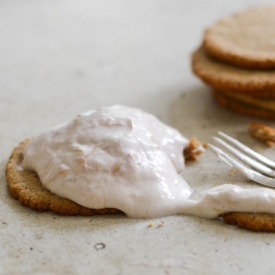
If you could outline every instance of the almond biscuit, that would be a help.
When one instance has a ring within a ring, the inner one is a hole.
[[[19,200],[22,205],[28,206],[33,209],[41,211],[52,211],[59,214],[64,215],[79,215],[90,216],[98,214],[108,214],[121,213],[121,211],[116,209],[109,208],[103,209],[91,209],[81,206],[74,202],[64,198],[62,198],[54,194],[42,187],[42,185],[38,176],[35,172],[24,170],[19,166],[22,160],[22,152],[29,140],[25,140],[16,148],[14,150],[6,166],[6,178],[9,190],[11,194],[14,198]]]
[[[208,55],[202,47],[201,47],[195,51],[192,56],[192,64],[193,72],[201,79],[206,83],[219,90],[229,90],[232,92],[245,94],[250,95],[255,97],[264,98],[275,99],[275,70],[252,70],[236,67],[232,65],[226,64],[213,58]]]
[[[230,64],[251,69],[275,69],[275,40],[274,36],[275,22],[275,6],[264,6],[262,7],[255,7],[235,14],[218,22],[206,30],[203,42],[203,45],[206,51],[212,56],[217,58],[218,60],[226,62]]]

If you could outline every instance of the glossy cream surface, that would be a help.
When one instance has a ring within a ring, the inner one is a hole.
[[[184,163],[183,150],[190,142],[176,130],[164,124],[152,115],[137,109],[120,106],[114,106],[109,108],[102,108],[81,114],[70,122],[62,125],[31,139],[23,153],[24,157],[21,166],[25,169],[36,171],[39,176],[43,186],[59,196],[67,198],[86,207],[99,209],[109,207],[120,209],[130,217],[146,218],[180,214],[194,215],[203,217],[214,218],[223,213],[234,211],[275,213],[275,193],[273,189],[264,188],[244,189],[236,185],[226,184],[205,191],[199,195],[199,200],[189,199],[192,192],[191,188],[179,173],[185,168]]]
[[[147,217],[173,214],[175,205],[186,199],[191,193],[191,189],[185,181],[178,173],[184,169],[183,149],[188,145],[189,141],[180,134],[177,130],[165,125],[153,116],[137,109],[118,106],[103,108],[78,115],[73,121],[55,128],[32,139],[25,149],[24,153],[23,168],[33,170],[37,172],[44,187],[58,195],[72,200],[84,206],[92,208],[101,208],[112,207],[120,209],[130,216],[135,217]]]

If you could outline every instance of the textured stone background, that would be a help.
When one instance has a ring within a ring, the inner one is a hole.
[[[121,216],[89,217],[64,217],[49,213],[39,213],[22,206],[8,195],[4,171],[7,160],[13,148],[23,139],[37,134],[72,118],[78,113],[101,106],[121,104],[137,107],[152,113],[165,122],[177,128],[188,137],[196,136],[202,141],[209,142],[217,130],[223,130],[255,148],[261,148],[260,144],[247,135],[247,125],[250,120],[220,108],[211,99],[209,89],[192,74],[190,68],[190,54],[200,43],[205,28],[221,18],[246,7],[275,1],[245,0],[241,1],[135,0],[130,1],[124,0],[36,0],[1,0],[0,7],[0,170],[0,274],[152,274],[275,274],[274,260],[275,248],[274,234],[254,233],[223,224],[220,220],[207,220],[194,217],[178,216],[147,220],[136,220]],[[231,176],[228,169],[208,151],[195,165],[188,165],[184,174],[190,185],[199,190],[223,183],[242,182],[243,178],[239,175]],[[147,228],[148,222],[154,222],[154,227]],[[162,220],[165,226],[157,227]]]

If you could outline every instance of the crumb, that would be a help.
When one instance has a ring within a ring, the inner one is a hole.
[[[158,226],[159,228],[164,226],[164,221],[161,221]]]
[[[197,139],[193,137],[190,141],[189,145],[184,149],[184,157],[186,162],[191,161],[195,161],[199,155],[201,155],[205,150],[208,146],[206,143],[202,145],[201,144]]]
[[[230,175],[233,175],[234,176],[236,172],[236,169],[234,168],[233,167],[230,171]]]
[[[274,146],[275,142],[273,141],[267,140],[269,141],[266,141],[267,146],[271,147]]]
[[[204,149],[207,149],[208,147],[208,143],[204,143],[203,146]]]
[[[249,127],[249,131],[250,135],[264,142],[265,142],[266,145],[270,147],[274,146],[275,142],[275,128],[272,127],[267,125],[256,122],[250,122]]]
[[[255,148],[257,149],[253,149],[258,153],[261,153],[262,151],[262,149],[260,148]]]
[[[154,223],[153,222],[149,222],[148,227],[150,228],[154,226]]]

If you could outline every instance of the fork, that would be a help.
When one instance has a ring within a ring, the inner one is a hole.
[[[214,141],[218,146],[224,148],[222,150],[216,146],[209,144],[209,146],[214,153],[224,162],[244,175],[249,179],[263,185],[271,187],[275,187],[275,162],[274,162],[259,154],[237,140],[233,138],[222,132],[218,132],[219,137],[213,137]]]

